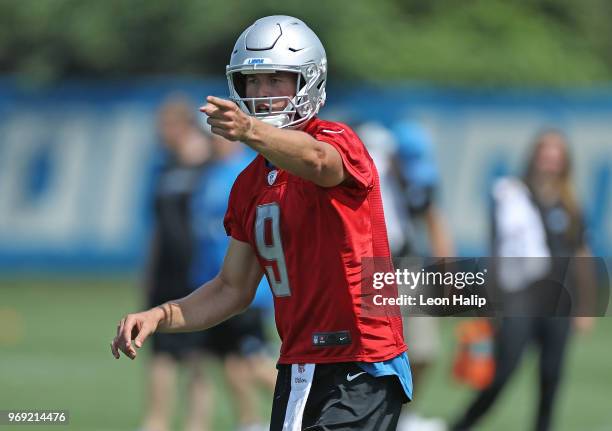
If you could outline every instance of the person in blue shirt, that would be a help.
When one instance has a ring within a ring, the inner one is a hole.
[[[434,155],[434,147],[430,133],[418,123],[410,120],[403,120],[396,123],[390,129],[379,123],[371,121],[360,124],[356,129],[375,162],[380,178],[385,217],[391,252],[395,257],[432,255],[438,257],[449,257],[454,254],[452,241],[443,217],[435,202],[435,195],[439,185],[439,174]],[[437,322],[433,316],[405,316],[404,321],[404,337],[409,349],[411,374],[406,364],[398,360],[393,363],[378,364],[376,368],[366,366],[362,368],[375,375],[398,375],[406,391],[412,393],[412,385],[421,383],[426,371],[439,353],[439,334]],[[398,424],[398,431],[438,431],[446,428],[442,419],[422,417],[411,408],[404,408]]]

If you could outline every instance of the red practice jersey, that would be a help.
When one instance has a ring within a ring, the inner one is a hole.
[[[276,324],[282,342],[279,363],[323,363],[356,361],[375,362],[391,359],[406,350],[402,334],[402,323],[398,313],[379,317],[360,314],[361,257],[390,256],[377,170],[364,145],[352,130],[344,124],[313,118],[303,130],[318,140],[332,145],[338,150],[350,179],[335,187],[325,188],[268,164],[260,154],[237,178],[231,192],[224,224],[228,235],[252,246],[273,290]]]

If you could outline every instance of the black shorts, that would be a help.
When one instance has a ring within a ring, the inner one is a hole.
[[[251,308],[244,312],[231,318],[208,330],[188,333],[153,333],[152,338],[152,345],[154,354],[166,353],[176,360],[182,360],[192,352],[210,353],[221,358],[234,354],[238,356],[245,357],[262,352],[266,349],[263,310]]]
[[[242,313],[237,315],[206,331],[203,345],[205,350],[222,358],[231,355],[246,357],[262,352],[266,348],[264,321],[264,311],[258,308],[250,308]]]
[[[205,335],[201,330],[200,332],[180,333],[162,333],[156,332],[151,336],[153,353],[156,354],[166,354],[171,356],[174,360],[181,361],[190,355],[196,352],[202,352],[206,349],[203,348]]]
[[[337,430],[374,430],[378,431],[395,430],[402,406],[406,399],[401,383],[396,376],[373,377],[351,361],[350,363],[291,365],[278,365],[279,371],[274,396],[270,431],[282,430],[286,422],[288,430],[306,430],[310,431]]]
[[[204,344],[205,337],[204,332],[181,333],[162,333],[156,332],[151,336],[152,348],[154,354],[165,354],[169,355],[176,360],[183,360],[189,355],[195,352],[201,351]],[[154,283],[147,299],[149,307],[154,307],[169,301],[179,299],[191,293],[185,271],[181,272],[163,267],[167,269],[164,273],[158,270],[154,279]]]

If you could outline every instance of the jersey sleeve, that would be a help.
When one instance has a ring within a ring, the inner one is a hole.
[[[245,232],[240,216],[241,212],[238,207],[239,197],[238,199],[239,189],[239,180],[236,180],[229,195],[228,206],[224,218],[224,226],[227,236],[230,236],[235,239],[244,242],[248,242],[248,238]]]
[[[360,189],[368,189],[372,187],[374,178],[372,170],[373,163],[364,145],[354,132],[347,126],[337,123],[331,123],[331,125],[326,125],[318,128],[312,135],[316,140],[330,144],[338,151],[342,159],[344,167],[355,181]]]

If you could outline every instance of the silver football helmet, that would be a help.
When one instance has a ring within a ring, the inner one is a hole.
[[[288,16],[268,16],[258,20],[244,31],[237,40],[231,55],[230,62],[226,68],[230,97],[246,113],[276,127],[299,128],[317,113],[326,100],[325,88],[327,69],[327,62],[325,50],[316,34],[301,20]],[[297,74],[295,97],[269,97],[247,98],[245,92],[245,75],[257,73],[274,73],[278,71],[292,72]],[[273,111],[272,104],[281,99],[287,100],[287,106],[281,111]],[[262,103],[268,104],[269,108],[266,112],[256,112],[256,106]]]

